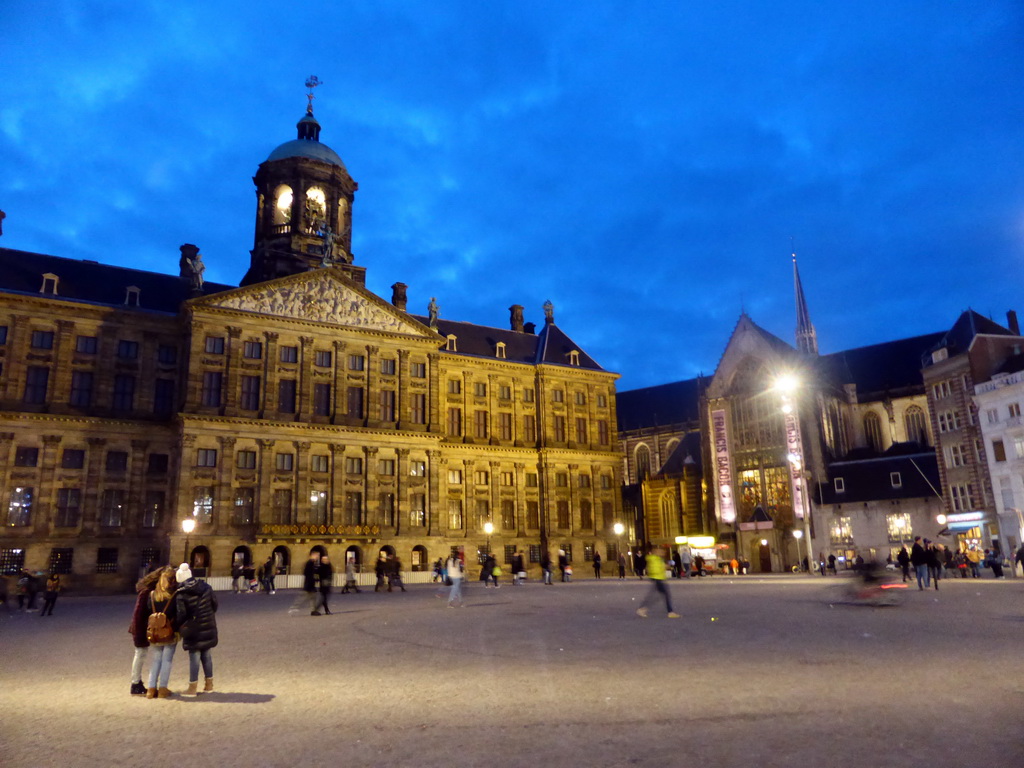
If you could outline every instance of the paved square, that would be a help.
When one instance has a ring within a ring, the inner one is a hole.
[[[132,644],[127,631],[133,597],[61,597],[54,616],[0,613],[1,766],[530,766],[753,766],[1024,765],[1021,731],[1024,679],[1020,669],[1024,580],[947,580],[939,592],[910,590],[901,608],[866,608],[833,604],[838,578],[796,577],[717,577],[670,584],[680,620],[669,620],[657,604],[646,621],[634,613],[649,585],[634,579],[487,589],[470,583],[465,608],[450,610],[428,585],[412,585],[408,593],[332,595],[334,616],[288,615],[294,591],[268,596],[218,593],[220,645],[214,650],[216,693],[192,699],[151,700],[128,696]],[[187,680],[187,655],[178,647],[170,688],[181,691]]]

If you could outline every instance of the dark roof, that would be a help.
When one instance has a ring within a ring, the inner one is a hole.
[[[618,392],[616,396],[618,427],[620,431],[698,422],[700,393],[705,379],[695,378],[687,380],[633,390]]]
[[[936,454],[933,450],[923,451],[918,447],[917,452],[900,454],[906,448],[900,448],[895,452],[890,451],[883,455],[868,459],[833,462],[828,469],[829,481],[819,484],[820,502],[826,504],[841,504],[874,501],[932,497],[940,486]],[[900,474],[900,487],[893,488],[891,476],[894,471]],[[841,493],[836,493],[835,478],[842,478],[845,490]]]
[[[88,260],[77,260],[4,248],[0,248],[0,291],[39,295],[44,273],[52,273],[59,277],[56,296],[47,295],[47,298],[121,307],[125,306],[126,290],[130,285],[140,288],[138,309],[173,313],[178,312],[181,304],[192,296],[188,280],[177,276],[103,264]],[[207,282],[203,285],[203,294],[212,294],[232,289],[236,286]]]
[[[942,332],[929,334],[847,350],[821,356],[818,362],[822,372],[834,386],[840,387],[844,384],[856,384],[859,400],[875,399],[872,395],[897,394],[912,391],[924,392],[923,380],[921,375],[922,357],[943,336]]]
[[[339,155],[328,146],[318,141],[310,139],[296,139],[284,143],[272,150],[265,162],[269,162],[294,157],[303,157],[343,168],[345,167]]]
[[[1012,331],[979,314],[969,308],[960,315],[950,330],[944,334],[929,348],[928,352],[937,349],[946,348],[950,357],[967,351],[973,339],[979,334],[994,335],[1004,335],[1011,336],[1015,335]],[[931,363],[930,355],[922,360],[922,368]]]
[[[697,473],[702,473],[702,456],[701,435],[699,431],[691,431],[684,435],[682,439],[674,448],[668,459],[658,471],[657,475],[682,475],[687,465],[692,466]]]

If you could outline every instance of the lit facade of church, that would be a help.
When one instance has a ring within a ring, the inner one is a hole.
[[[613,524],[621,519],[621,458],[616,448],[615,374],[604,370],[559,328],[549,302],[539,331],[514,304],[505,329],[443,319],[433,299],[426,315],[408,313],[405,285],[396,282],[390,302],[365,289],[365,268],[353,262],[350,219],[357,187],[337,154],[319,141],[320,128],[310,108],[298,124],[298,137],[275,149],[255,174],[258,200],[254,248],[240,287],[205,282],[198,247],[182,245],[179,275],[167,275],[0,248],[0,458],[5,524],[0,536],[0,568],[63,571],[82,590],[123,590],[151,563],[188,559],[201,574],[226,576],[236,559],[259,564],[273,556],[282,571],[296,571],[313,548],[366,565],[384,552],[396,554],[407,570],[422,570],[460,548],[471,568],[488,545],[503,563],[518,548],[536,574],[542,551],[564,550],[577,563],[614,554]],[[180,524],[189,518],[197,524],[187,537]]]

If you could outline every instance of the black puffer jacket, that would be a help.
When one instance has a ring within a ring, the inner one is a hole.
[[[175,594],[176,620],[182,639],[182,648],[187,651],[201,651],[215,647],[218,642],[218,636],[215,615],[218,605],[214,592],[208,584],[193,577],[179,585]]]

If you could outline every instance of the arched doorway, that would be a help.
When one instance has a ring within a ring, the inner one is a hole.
[[[360,573],[362,570],[363,555],[360,547],[356,545],[350,545],[345,552],[345,560],[346,564],[350,562],[353,563],[355,573]]]
[[[275,574],[282,575],[288,574],[290,567],[290,552],[288,548],[282,545],[278,545],[272,552],[272,556]]]
[[[768,573],[772,571],[771,554],[770,544],[764,538],[758,542],[759,572]]]
[[[420,571],[427,571],[429,567],[428,555],[426,547],[422,545],[418,545],[412,548],[411,559],[411,570],[415,572]]]
[[[238,564],[244,567],[252,565],[252,557],[251,550],[245,546],[237,546],[232,553],[232,565]]]
[[[210,551],[204,546],[197,546],[191,550],[188,561],[190,568],[194,576],[201,577],[208,577],[211,564]]]
[[[319,559],[325,556],[328,556],[328,552],[325,546],[321,545],[314,545],[310,550],[310,555],[316,554],[318,560]]]
[[[386,559],[389,557],[394,557],[396,554],[395,548],[390,545],[385,545],[380,548],[379,555],[379,559]]]

